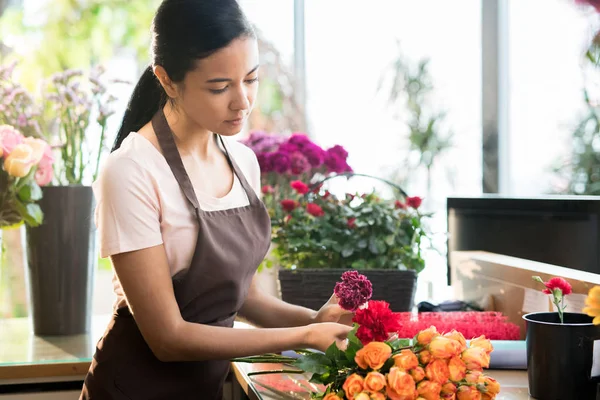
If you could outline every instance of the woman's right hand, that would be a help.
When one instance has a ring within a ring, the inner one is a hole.
[[[311,348],[325,352],[331,345],[334,341],[340,350],[345,350],[347,346],[347,337],[352,329],[352,327],[343,324],[327,322],[328,323],[315,323],[307,326],[308,330],[307,339],[307,345]]]

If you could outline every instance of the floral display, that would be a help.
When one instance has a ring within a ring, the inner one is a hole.
[[[564,310],[566,309],[566,305],[564,303],[565,296],[566,296],[572,293],[572,287],[565,279],[558,277],[551,278],[548,282],[544,282],[539,276],[533,276],[533,280],[537,282],[542,283],[545,287],[542,292],[545,294],[551,295],[553,304],[556,306],[559,317],[561,323],[564,323],[563,316]]]

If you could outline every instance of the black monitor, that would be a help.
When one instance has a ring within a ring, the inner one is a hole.
[[[452,197],[447,199],[448,239],[448,281],[450,285],[450,255],[452,251],[486,251],[565,267],[600,274],[600,196],[557,196],[534,198],[512,198],[493,195],[486,195],[474,198],[460,198]]]

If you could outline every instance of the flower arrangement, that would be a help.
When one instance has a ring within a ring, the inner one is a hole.
[[[294,180],[289,185],[289,195],[279,201],[279,207],[272,209],[272,242],[276,245],[272,253],[283,268],[401,269],[415,270],[418,274],[424,267],[424,261],[421,254],[421,242],[428,234],[423,224],[423,219],[429,215],[420,212],[421,199],[417,197],[408,197],[402,200],[383,200],[374,193],[354,194],[346,194],[344,198],[338,198],[317,184],[311,187],[299,180]],[[263,196],[266,203],[274,203],[277,197],[271,187],[263,188]]]
[[[566,307],[564,303],[565,296],[566,296],[572,293],[572,288],[570,284],[564,279],[559,277],[555,277],[551,278],[548,282],[544,282],[539,276],[532,276],[533,280],[537,282],[541,283],[546,287],[543,289],[543,293],[551,295],[553,304],[556,306],[559,317],[561,324],[564,323],[563,316],[564,311]]]
[[[42,196],[41,186],[47,185],[52,179],[54,158],[49,144],[40,138],[26,137],[10,125],[0,125],[0,160],[2,160],[2,170],[0,170],[0,228],[12,226],[24,222],[31,226],[38,226],[43,221],[43,215],[41,209],[36,203]]]

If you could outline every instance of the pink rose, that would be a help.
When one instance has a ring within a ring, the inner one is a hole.
[[[15,129],[11,126],[7,125],[0,125],[0,157],[7,157],[17,145],[23,143],[24,137]]]

